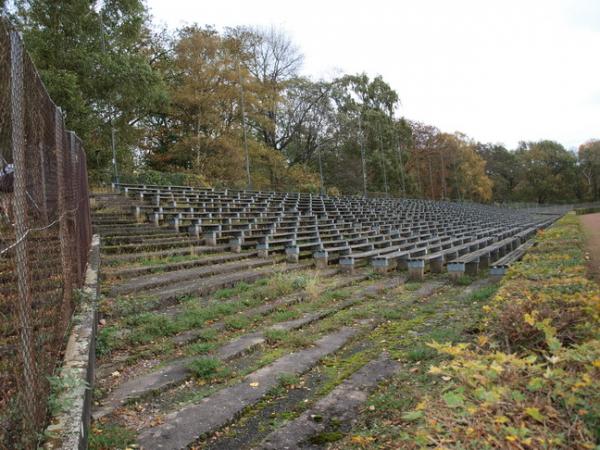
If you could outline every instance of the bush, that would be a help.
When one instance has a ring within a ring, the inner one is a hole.
[[[596,207],[580,208],[575,209],[575,213],[578,215],[591,214],[600,212],[600,206]]]

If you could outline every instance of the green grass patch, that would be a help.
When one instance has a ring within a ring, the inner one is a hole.
[[[128,448],[131,444],[135,443],[136,435],[135,431],[129,429],[118,425],[111,424],[109,425],[94,425],[91,429],[89,437],[89,450],[105,450],[124,449]]]
[[[203,379],[213,379],[226,374],[227,370],[223,365],[221,361],[215,358],[211,357],[203,357],[198,359],[197,359],[189,364],[188,368],[196,378]]]
[[[467,286],[471,284],[474,280],[474,278],[468,275],[462,275],[455,280],[455,284],[459,286]]]
[[[228,317],[224,322],[225,328],[232,331],[241,330],[247,328],[252,322],[248,317],[241,315],[235,315],[237,316]]]
[[[111,353],[111,351],[115,348],[118,341],[119,328],[115,326],[104,326],[98,331],[96,341],[96,354],[99,356],[105,356]]]

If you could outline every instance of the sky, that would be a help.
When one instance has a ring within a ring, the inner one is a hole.
[[[365,72],[371,76],[381,75],[399,95],[401,103],[397,115],[433,125],[446,132],[460,131],[481,142],[500,143],[514,149],[520,141],[555,140],[572,150],[591,138],[600,139],[600,0],[362,0],[245,0],[147,0],[154,22],[172,29],[188,24],[212,25],[219,29],[235,25],[275,26],[288,34],[304,55],[302,74],[315,79],[330,79],[339,74]]]

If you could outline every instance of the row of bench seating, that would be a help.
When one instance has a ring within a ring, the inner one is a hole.
[[[445,266],[452,277],[475,273],[492,265],[492,273],[499,274],[501,270],[524,253],[524,245],[538,230],[551,224],[558,216],[540,216],[483,205],[408,199],[367,199],[355,197],[332,197],[301,193],[288,193],[166,186],[121,184],[114,187],[135,200],[135,213],[139,221],[152,220],[157,226],[168,225],[210,245],[227,244],[232,251],[240,252],[245,248],[256,248],[261,258],[276,253],[284,253],[290,262],[312,255],[318,268],[338,263],[342,270],[352,272],[357,265],[371,264],[376,271],[383,272],[396,268],[407,268],[412,279],[422,279],[427,266],[431,272],[441,272]]]

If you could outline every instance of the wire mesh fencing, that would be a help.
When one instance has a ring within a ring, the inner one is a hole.
[[[52,407],[51,377],[60,363],[71,316],[76,305],[75,291],[83,282],[91,234],[86,161],[81,141],[74,133],[66,130],[62,113],[49,96],[18,34],[6,21],[0,20],[0,448],[35,448]]]

